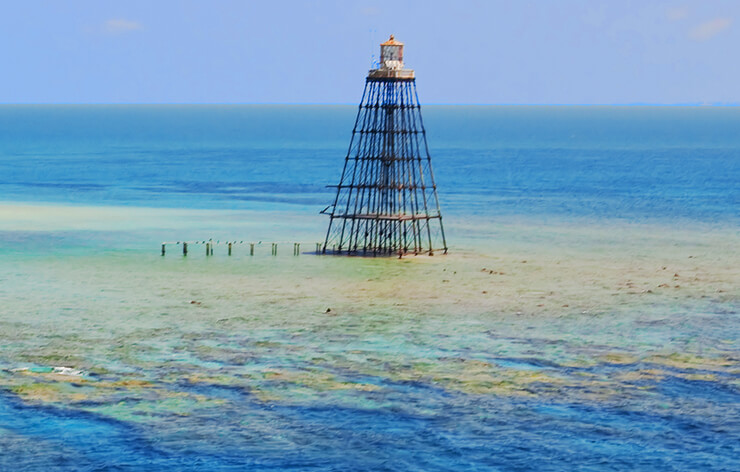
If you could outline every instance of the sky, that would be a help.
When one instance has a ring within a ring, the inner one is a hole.
[[[354,104],[359,101],[367,71],[378,54],[379,44],[392,34],[405,44],[405,66],[415,69],[420,99],[426,104],[703,104],[740,105],[740,0],[456,0],[334,1],[324,0],[103,1],[99,0],[33,1],[0,0],[0,103],[271,103]]]

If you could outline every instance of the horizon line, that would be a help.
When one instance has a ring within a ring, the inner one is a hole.
[[[347,102],[0,102],[0,106],[357,106],[357,103]],[[740,102],[714,102],[708,103],[700,102],[659,103],[643,102],[621,103],[508,103],[504,102],[498,103],[461,103],[429,102],[421,105],[425,106],[465,106],[548,107],[698,107],[740,107]]]

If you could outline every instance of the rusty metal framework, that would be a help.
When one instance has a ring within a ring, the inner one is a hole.
[[[341,177],[333,204],[321,212],[331,216],[322,254],[377,255],[433,254],[437,251],[447,252],[447,248],[437,192],[413,72],[410,77],[378,77],[368,76],[360,105]]]

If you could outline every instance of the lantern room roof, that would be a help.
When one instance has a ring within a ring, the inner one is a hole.
[[[395,36],[391,34],[389,39],[385,42],[381,43],[381,46],[403,46],[403,43],[398,41],[393,37]]]

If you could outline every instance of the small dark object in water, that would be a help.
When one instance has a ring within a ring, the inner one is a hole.
[[[329,313],[331,312],[331,308],[327,308],[325,312],[325,313]]]

